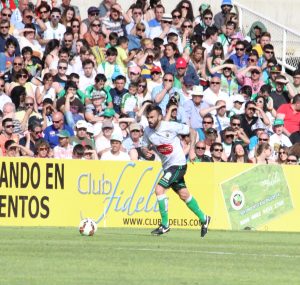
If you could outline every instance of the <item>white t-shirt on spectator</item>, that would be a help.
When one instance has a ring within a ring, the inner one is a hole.
[[[45,23],[45,24],[47,28],[45,32],[44,33],[44,39],[48,40],[55,39],[62,40],[63,38],[63,36],[66,31],[66,27],[63,25],[59,23],[58,24],[57,28],[53,28],[50,24],[50,21],[49,21]]]

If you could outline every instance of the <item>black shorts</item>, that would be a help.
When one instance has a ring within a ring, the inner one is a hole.
[[[158,184],[166,189],[171,187],[174,191],[178,191],[182,189],[182,188],[186,188],[184,177],[185,174],[187,169],[187,165],[182,165],[184,166],[172,166],[169,168],[165,170],[163,175],[159,181]]]

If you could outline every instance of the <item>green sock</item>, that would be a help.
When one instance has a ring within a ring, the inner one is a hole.
[[[161,196],[157,196],[157,198],[159,206],[159,210],[161,215],[162,221],[162,225],[166,227],[168,227],[168,200],[166,195],[159,195]]]
[[[186,204],[191,211],[196,214],[196,215],[199,219],[202,222],[200,223],[205,223],[206,219],[206,216],[199,207],[197,202],[195,198],[192,196],[190,196],[186,202]]]

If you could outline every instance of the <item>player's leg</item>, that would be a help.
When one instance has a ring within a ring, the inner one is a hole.
[[[186,187],[184,188],[179,189],[181,190],[176,191],[179,196],[181,200],[183,200],[191,211],[198,217],[201,222],[201,223],[205,223],[206,219],[206,216],[200,208],[197,201],[196,200],[189,192],[187,188]]]
[[[204,214],[202,210],[200,208],[195,198],[191,195],[186,187],[185,187],[176,191],[180,198],[185,202],[188,207],[199,219],[201,223],[201,237],[203,237],[206,235],[211,218],[210,216]]]
[[[168,199],[166,195],[166,190],[170,187],[170,183],[175,173],[172,167],[169,169],[165,170],[164,174],[159,181],[155,189],[156,196],[158,201],[159,209],[161,216],[162,221],[160,226],[156,229],[151,232],[152,234],[156,235],[160,235],[170,231],[168,217]]]

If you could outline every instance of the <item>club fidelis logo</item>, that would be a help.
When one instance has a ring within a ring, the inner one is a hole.
[[[238,211],[242,209],[245,203],[245,197],[243,193],[239,188],[238,185],[234,185],[232,191],[231,197],[230,198],[230,202],[233,209]]]

